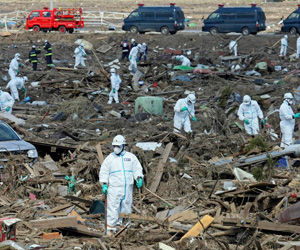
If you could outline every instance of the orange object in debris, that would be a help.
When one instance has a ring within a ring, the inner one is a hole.
[[[84,221],[85,223],[85,219],[84,219],[73,209],[71,213],[70,212],[69,216],[74,216],[78,219],[76,220],[79,221],[83,223]]]
[[[54,232],[50,233],[43,233],[42,238],[45,240],[50,240],[60,238],[60,233],[58,232]]]

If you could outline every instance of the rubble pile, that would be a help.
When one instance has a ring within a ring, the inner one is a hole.
[[[24,120],[26,124],[16,124],[8,119],[4,119],[27,141],[35,145],[40,155],[36,162],[28,162],[23,155],[4,155],[7,161],[0,169],[0,217],[16,218],[16,241],[0,243],[0,250],[3,244],[19,245],[20,249],[36,249],[40,247],[51,249],[171,249],[275,249],[297,247],[300,230],[297,220],[300,216],[298,211],[299,183],[299,148],[297,144],[283,151],[279,148],[280,134],[278,110],[285,92],[293,92],[297,99],[299,76],[299,63],[292,58],[278,59],[278,49],[271,47],[279,38],[275,36],[262,36],[242,38],[239,42],[239,56],[228,56],[229,37],[182,35],[161,37],[146,35],[133,37],[139,42],[147,42],[149,49],[148,60],[137,63],[139,72],[133,76],[128,72],[128,63],[120,60],[121,52],[120,43],[125,37],[117,34],[106,36],[93,34],[89,35],[32,34],[24,33],[14,38],[3,38],[0,42],[2,52],[0,56],[1,88],[5,89],[9,60],[15,53],[20,52],[23,63],[20,74],[28,77],[27,94],[31,100],[26,103],[19,102],[13,106],[13,115]],[[100,164],[112,150],[111,143],[113,137],[118,134],[125,135],[128,143],[127,150],[136,154],[143,167],[145,182],[142,192],[134,190],[133,214],[122,214],[124,222],[117,234],[112,237],[105,236],[104,223],[104,200],[98,180]],[[245,93],[249,95],[260,104],[265,115],[267,124],[256,138],[247,137],[242,122],[238,120],[236,113]],[[195,93],[197,100],[195,106],[197,121],[192,123],[193,134],[173,133],[173,109],[176,101],[190,93]],[[32,73],[30,64],[26,59],[31,45],[40,43],[45,39],[51,40],[55,67],[49,71],[44,68],[44,58],[39,58],[38,71]],[[87,68],[73,70],[73,53],[76,39],[83,39],[91,43],[93,48],[87,51]],[[108,71],[110,67],[115,67],[123,80],[119,93],[120,104],[107,105],[110,86]],[[162,97],[163,107],[156,107],[159,115],[154,115],[148,106],[136,107],[137,97]],[[171,57],[181,53],[190,58],[192,68],[183,68]],[[289,43],[295,43],[295,38],[290,38]],[[297,127],[295,137],[300,136]]]

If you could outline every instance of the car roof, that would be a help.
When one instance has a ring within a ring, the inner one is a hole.
[[[260,8],[262,7],[220,7],[222,8],[218,8],[215,12],[225,12],[223,13],[235,12],[239,11],[239,12],[260,11],[264,11]]]
[[[144,7],[140,7],[135,10],[150,10],[155,11],[162,10],[167,11],[165,10],[170,11],[171,11],[175,8],[176,10],[180,10],[181,12],[181,8],[176,6],[175,7],[173,6],[142,6]]]

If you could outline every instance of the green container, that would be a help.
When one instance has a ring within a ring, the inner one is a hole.
[[[174,70],[183,70],[181,71],[189,70],[193,70],[196,68],[188,66],[176,65],[178,66],[174,66],[173,69]]]
[[[135,114],[140,113],[147,113],[157,115],[162,115],[163,113],[163,98],[159,97],[151,96],[146,96],[142,97],[138,97],[135,102]]]

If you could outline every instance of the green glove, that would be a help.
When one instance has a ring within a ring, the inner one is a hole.
[[[21,91],[23,93],[27,92],[26,91],[26,88],[22,88]]]
[[[10,111],[11,108],[10,107],[6,107],[6,110],[7,112]]]
[[[116,91],[114,87],[113,89],[113,93],[117,92]]]
[[[108,188],[107,184],[103,184],[102,187],[102,192],[103,194],[107,194],[108,190]]]
[[[140,176],[137,180],[136,184],[139,189],[142,187],[143,183],[143,180]]]
[[[182,112],[188,110],[188,108],[187,107],[183,107],[181,110]]]
[[[296,118],[300,118],[300,113],[297,113],[292,117]]]
[[[19,63],[19,67],[23,66],[21,65],[23,64]]]
[[[261,121],[262,126],[264,126],[266,122],[263,118]]]
[[[193,115],[192,119],[195,123],[197,120],[198,119],[194,116]]]
[[[129,56],[129,60],[133,59],[132,58],[132,56]]]
[[[248,119],[245,119],[244,121],[246,125],[249,125],[250,123]]]
[[[19,72],[19,70],[17,70],[17,75]]]

